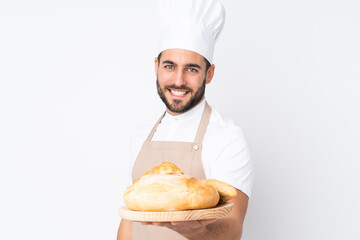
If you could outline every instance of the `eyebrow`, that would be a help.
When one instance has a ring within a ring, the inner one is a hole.
[[[192,63],[188,63],[190,64],[186,64],[186,67],[196,68],[201,69],[200,65]],[[174,61],[167,60],[165,60],[161,63],[163,64],[167,64],[178,65],[173,62]]]
[[[187,67],[196,68],[201,69],[201,67],[197,64],[186,64]]]
[[[164,64],[170,64],[175,65],[175,63],[169,60],[165,60],[161,63]]]

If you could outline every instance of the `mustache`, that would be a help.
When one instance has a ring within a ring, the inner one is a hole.
[[[173,84],[174,85],[166,85],[165,88],[169,88],[177,90],[179,90],[192,91],[192,89],[184,85],[178,86],[177,86]]]

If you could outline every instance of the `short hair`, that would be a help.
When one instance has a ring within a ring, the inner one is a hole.
[[[209,61],[204,57],[203,57],[206,64],[206,72],[211,66],[211,65]],[[162,55],[162,52],[159,53],[157,59],[158,57],[158,64],[160,64],[160,60]]]

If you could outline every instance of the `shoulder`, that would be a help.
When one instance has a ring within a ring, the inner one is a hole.
[[[131,137],[130,144],[130,156],[131,164],[133,164],[134,163],[139,152],[142,146],[145,141],[151,130],[153,125],[150,123],[142,125],[141,125],[135,128]]]
[[[246,140],[243,132],[240,126],[237,125],[232,119],[225,117],[219,113],[216,109],[212,108],[212,111],[206,135],[216,141],[222,141],[226,140],[226,142],[231,142],[238,141],[242,142],[246,145]]]
[[[141,139],[145,137],[145,139],[150,132],[154,124],[149,122],[136,127],[132,135],[132,140],[135,141]]]

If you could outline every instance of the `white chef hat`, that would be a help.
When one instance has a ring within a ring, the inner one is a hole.
[[[213,58],[215,43],[219,36],[224,25],[225,17],[225,9],[219,1],[215,0],[159,0],[159,14],[160,34],[159,53],[167,49],[184,49],[196,52],[203,56],[211,63],[213,63]]]

